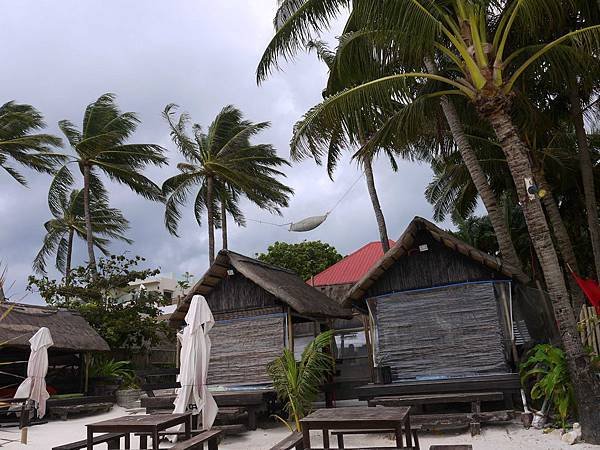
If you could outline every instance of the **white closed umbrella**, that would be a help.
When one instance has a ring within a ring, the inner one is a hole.
[[[38,411],[38,417],[41,418],[45,415],[46,407],[46,400],[50,397],[46,387],[45,377],[48,370],[48,347],[54,345],[51,334],[48,328],[42,326],[34,335],[30,340],[31,351],[27,367],[27,377],[18,387],[14,397],[17,398],[28,398],[33,401]]]
[[[218,407],[206,384],[211,347],[211,342],[208,334],[214,323],[213,315],[204,297],[195,294],[191,301],[190,306],[185,318],[186,325],[180,336],[181,345],[179,381],[181,385],[174,403],[174,413],[184,413],[190,404],[194,403],[201,414],[203,429],[210,429],[217,415]]]

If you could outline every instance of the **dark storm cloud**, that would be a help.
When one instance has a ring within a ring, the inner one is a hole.
[[[196,120],[206,126],[223,105],[232,103],[241,108],[249,119],[256,121],[271,120],[272,128],[260,136],[261,141],[274,143],[282,156],[288,157],[288,143],[293,125],[309,107],[319,101],[326,74],[323,66],[313,55],[301,56],[259,87],[255,84],[255,69],[261,53],[272,34],[271,21],[276,0],[169,1],[123,0],[23,0],[4,5],[0,21],[0,54],[4,63],[0,71],[1,101],[14,100],[32,104],[43,112],[51,132],[57,133],[57,120],[68,119],[80,124],[84,106],[105,92],[115,92],[122,109],[138,112],[142,122],[135,136],[136,141],[160,143],[169,149],[172,164],[179,159],[168,139],[168,132],[160,114],[166,104],[176,102]],[[190,210],[181,223],[179,239],[170,236],[163,227],[163,207],[138,197],[119,185],[109,183],[113,205],[121,209],[131,222],[130,237],[136,241],[132,246],[113,245],[112,251],[144,255],[152,266],[160,266],[164,272],[201,274],[207,267],[206,230],[197,226]],[[25,171],[30,181],[29,189],[20,187],[4,173],[0,173],[0,260],[9,265],[9,278],[15,281],[12,292],[17,299],[24,291],[27,277],[31,272],[31,263],[41,243],[44,221],[51,218],[45,200],[50,177]],[[246,228],[231,227],[230,248],[249,255],[262,251],[275,240],[298,241],[305,239],[320,239],[336,246],[340,252],[347,253],[378,237],[364,181],[362,179],[323,225],[309,234],[290,234],[285,229],[249,221]],[[337,170],[333,184],[322,169],[310,161],[287,168],[288,182],[297,192],[283,218],[273,217],[247,204],[243,206],[247,217],[281,223],[323,213],[332,207],[359,175],[356,165],[347,160]],[[428,167],[401,162],[399,174],[393,173],[385,160],[376,163],[376,179],[391,238],[396,238],[414,215],[431,216],[431,209],[422,196],[430,173]],[[171,167],[148,169],[148,175],[159,183],[176,171]],[[76,250],[76,264],[84,260],[84,245],[79,241]],[[40,301],[30,294],[25,301]]]

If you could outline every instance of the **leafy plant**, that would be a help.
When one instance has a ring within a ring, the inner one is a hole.
[[[92,378],[118,378],[124,380],[129,380],[133,376],[133,372],[130,368],[130,361],[119,361],[102,357],[93,357],[90,365],[89,376]]]
[[[128,283],[138,280],[143,280],[159,273],[159,270],[143,269],[137,267],[146,260],[140,256],[130,259],[118,254],[98,260],[97,271],[93,271],[90,267],[80,266],[71,271],[69,279],[51,280],[45,276],[41,278],[29,277],[29,290],[37,289],[41,297],[51,306],[78,311],[107,343],[113,349],[121,349],[138,352],[150,345],[156,344],[164,336],[170,336],[170,330],[165,321],[158,320],[161,313],[160,307],[168,305],[169,301],[161,293],[142,290],[133,293]]]
[[[301,431],[301,425],[300,420],[309,413],[318,394],[320,387],[334,370],[335,360],[326,350],[332,342],[334,331],[330,330],[320,334],[310,343],[302,353],[300,361],[295,361],[294,352],[286,348],[281,356],[268,365],[267,370],[273,381],[273,385],[280,401],[284,403],[286,411],[289,415],[289,420],[293,422],[297,431]],[[292,426],[283,418],[276,416],[292,430]]]
[[[573,387],[570,379],[565,355],[562,349],[548,344],[537,344],[528,354],[528,358],[520,366],[522,383],[533,381],[530,395],[533,400],[541,400],[547,403],[552,403],[560,418],[561,426],[565,428],[569,412],[574,410],[575,404],[573,393]]]

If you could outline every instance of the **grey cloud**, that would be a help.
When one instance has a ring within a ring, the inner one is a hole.
[[[274,144],[281,155],[288,156],[288,144],[293,124],[310,107],[319,101],[326,77],[324,66],[312,55],[302,55],[259,87],[255,83],[255,69],[263,49],[271,36],[275,0],[180,0],[174,1],[120,0],[22,0],[6,6],[0,19],[0,53],[5,65],[0,73],[1,101],[15,100],[32,104],[44,112],[50,132],[57,133],[56,122],[66,118],[80,124],[84,106],[104,92],[115,92],[123,109],[138,112],[142,121],[135,140],[160,143],[167,148],[172,162],[178,161],[160,113],[167,103],[176,102],[196,120],[206,126],[223,105],[233,103],[240,107],[252,121],[272,121],[272,127],[259,138]],[[169,235],[163,225],[163,211],[161,205],[146,201],[119,185],[109,182],[113,202],[132,221],[130,235],[136,242],[131,246],[113,245],[112,250],[145,256],[150,266],[160,266],[164,272],[201,274],[207,268],[206,229],[197,227],[191,211],[185,214],[179,239]],[[31,187],[24,189],[0,173],[0,259],[9,265],[9,277],[16,282],[12,291],[18,299],[24,291],[32,260],[39,248],[43,234],[42,223],[50,217],[45,196],[51,178],[26,171]],[[275,239],[296,242],[305,239],[321,239],[334,245],[344,254],[378,237],[364,181],[362,180],[323,225],[310,233],[291,234],[285,228],[249,222],[246,228],[231,227],[230,248],[249,255],[264,251]],[[283,217],[273,217],[247,204],[243,206],[247,217],[271,222],[282,223],[325,212],[332,207],[359,174],[355,165],[346,159],[336,172],[335,183],[330,181],[323,168],[308,160],[287,170],[288,182],[297,192]],[[401,162],[400,173],[393,173],[385,160],[376,163],[376,178],[391,237],[396,239],[414,215],[431,216],[431,209],[422,195],[431,171],[425,166]],[[172,166],[148,169],[148,173],[158,184],[175,172]],[[85,260],[84,244],[78,242],[75,255],[77,264]],[[40,302],[36,294],[30,294],[25,301]]]

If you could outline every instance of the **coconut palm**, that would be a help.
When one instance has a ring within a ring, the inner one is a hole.
[[[354,2],[350,20],[362,21],[362,28],[374,34],[374,51],[383,61],[400,47],[409,52],[415,69],[407,71],[408,63],[396,74],[385,76],[346,90],[329,98],[312,110],[302,126],[308,136],[311,125],[322,129],[329,124],[336,123],[356,136],[363,125],[362,116],[365,110],[392,110],[394,102],[416,103],[414,95],[422,101],[428,98],[454,96],[462,98],[490,124],[502,149],[514,182],[536,254],[540,263],[559,327],[572,377],[576,378],[575,391],[585,438],[600,443],[600,419],[593,409],[600,399],[600,383],[593,375],[577,331],[576,322],[562,270],[540,199],[528,191],[528,185],[538,183],[528,156],[529,150],[511,116],[515,87],[525,72],[545,69],[548,65],[552,66],[552,55],[569,48],[572,54],[594,54],[600,46],[600,25],[579,22],[574,30],[557,37],[547,37],[548,18],[559,23],[570,10],[561,0],[520,0],[508,2],[485,0],[474,2],[463,0],[369,0]],[[279,11],[281,26],[266,50],[258,70],[258,79],[263,79],[282,57],[290,57],[319,27],[326,26],[334,15],[349,2],[339,0],[283,1]],[[417,64],[433,55],[435,62],[441,61],[452,70],[442,73],[432,73],[421,70]],[[403,132],[397,125],[405,125],[410,120],[390,122],[393,131]],[[401,45],[410,39],[410,45]]]
[[[333,329],[318,335],[303,351],[300,361],[296,361],[293,350],[285,348],[281,356],[268,365],[267,370],[273,381],[273,385],[279,399],[288,413],[290,421],[293,423],[293,427],[289,425],[287,420],[281,419],[289,428],[298,431],[302,431],[300,420],[309,413],[320,391],[322,384],[326,382],[328,376],[334,372],[335,359],[325,350],[331,345],[334,333]]]
[[[64,158],[59,154],[55,153],[52,148],[62,146],[61,139],[51,135],[37,132],[45,127],[42,114],[30,105],[16,103],[12,101],[0,106],[0,167],[18,182],[23,185],[27,185],[26,178],[10,165],[11,161],[40,172],[47,173],[52,173],[56,166]]]
[[[74,189],[67,195],[55,192],[49,194],[54,195],[58,194],[59,198],[50,198],[48,202],[53,219],[43,223],[46,231],[42,247],[34,260],[33,265],[34,270],[39,273],[46,273],[46,258],[52,254],[56,255],[55,260],[56,268],[68,278],[71,270],[74,238],[78,237],[85,241],[87,237],[83,201],[83,194],[82,190]],[[98,199],[92,195],[90,205],[94,246],[107,256],[108,252],[106,246],[111,239],[118,239],[129,244],[133,242],[124,236],[129,227],[129,223],[118,209],[110,208],[106,199]]]
[[[169,104],[163,114],[170,127],[172,140],[187,161],[177,165],[180,173],[166,180],[163,184],[163,191],[166,197],[165,224],[170,233],[177,235],[178,224],[181,217],[181,209],[195,188],[194,212],[197,223],[202,225],[202,217],[206,212],[207,220],[210,265],[214,260],[215,248],[214,229],[216,224],[222,226],[226,243],[226,216],[229,212],[240,225],[244,221],[238,206],[238,199],[242,195],[261,208],[278,214],[281,206],[287,206],[291,189],[277,180],[276,176],[286,176],[276,168],[289,164],[283,159],[278,157],[273,147],[268,144],[251,144],[249,139],[270,126],[268,122],[254,123],[244,120],[240,110],[230,105],[223,108],[208,128],[208,132],[204,133],[199,125],[192,125],[192,136],[188,135],[189,116],[185,113],[175,118],[177,105]],[[222,208],[219,215],[219,203]]]
[[[131,112],[121,113],[115,99],[115,95],[109,93],[101,96],[87,107],[84,114],[81,131],[73,123],[67,120],[60,121],[59,126],[72,148],[74,155],[67,155],[67,161],[56,173],[50,188],[50,199],[64,198],[74,182],[70,164],[76,164],[83,176],[83,202],[87,248],[90,269],[96,274],[96,264],[94,250],[93,221],[91,208],[92,194],[99,198],[106,198],[104,183],[100,176],[102,172],[111,180],[125,185],[138,194],[150,200],[163,201],[162,192],[158,186],[140,172],[148,165],[163,165],[167,161],[162,147],[155,144],[127,143],[140,122],[136,114]],[[60,209],[60,204],[55,204],[50,207]]]
[[[373,160],[375,156],[374,154],[360,160],[367,184],[368,191],[378,227],[379,235],[383,251],[386,252],[390,249],[389,240],[386,223],[377,192],[373,170]],[[317,55],[327,66],[330,72],[330,80],[327,88],[322,92],[325,98],[343,89],[336,77],[336,53],[330,50],[324,42],[316,40],[308,42],[307,49],[315,51]],[[338,162],[341,155],[341,151],[340,146],[335,144],[344,140],[337,136],[337,139],[331,139],[330,144],[327,148],[327,170],[330,178],[333,178],[333,172]],[[295,144],[296,140],[292,137],[292,143],[290,148],[292,157],[296,160],[304,159],[305,153]],[[322,153],[321,148],[312,147],[310,153],[317,163],[321,164]],[[397,168],[394,158],[391,152],[387,151],[388,156],[392,162],[392,167]],[[362,143],[366,143],[366,135],[370,132],[366,129],[363,133],[363,138]],[[332,130],[330,134],[342,133],[342,130]],[[372,132],[376,132],[376,127],[374,126]],[[315,141],[319,138],[315,136]]]

